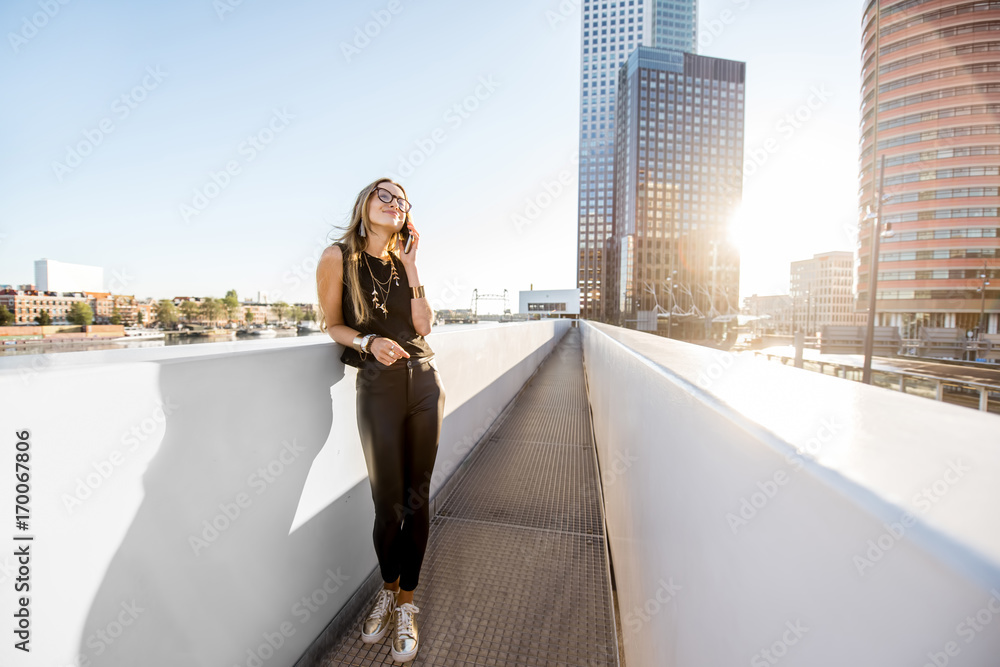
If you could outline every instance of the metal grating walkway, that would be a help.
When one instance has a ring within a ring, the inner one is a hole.
[[[438,500],[415,602],[421,611],[417,616],[422,644],[411,665],[522,665],[581,666],[618,665],[613,604],[600,503],[600,492],[586,396],[580,331],[572,327],[476,448],[462,477]],[[325,667],[344,665],[399,665],[390,656],[390,636],[370,646],[360,642],[360,626],[368,601],[316,664]]]

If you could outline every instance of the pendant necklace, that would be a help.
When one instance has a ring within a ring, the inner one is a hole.
[[[365,261],[372,279],[373,283],[372,297],[373,301],[372,305],[374,309],[382,311],[385,318],[388,314],[386,306],[389,292],[391,288],[391,283],[395,278],[395,284],[399,286],[398,275],[390,254],[391,273],[385,281],[380,281],[376,279],[370,265],[370,261],[367,252],[362,251],[365,256]],[[381,292],[381,304],[379,298]]]

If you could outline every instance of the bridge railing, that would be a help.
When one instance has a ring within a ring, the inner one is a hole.
[[[991,411],[991,404],[1000,401],[1000,385],[955,378],[944,378],[914,371],[872,368],[872,384],[941,401],[946,401],[946,393],[963,393],[976,396],[979,410],[985,412]],[[863,372],[862,366],[842,361],[818,358],[803,359],[803,368],[815,367],[818,372],[826,374],[829,368],[834,376],[861,381]],[[754,354],[769,360],[776,360],[783,364],[794,362],[794,358],[786,354],[755,350]]]
[[[32,664],[119,667],[174,665],[227,665],[290,667],[378,567],[371,536],[375,512],[356,423],[356,372],[338,361],[342,348],[324,335],[299,338],[19,356],[0,359],[0,422],[4,438],[0,494],[11,510],[0,569],[0,583],[11,593],[21,565],[12,553],[17,546],[29,547],[27,608]],[[569,320],[551,320],[430,334],[446,396],[444,422],[430,491],[432,504],[480,438],[570,326]],[[23,494],[24,529],[16,530],[12,517],[17,493]],[[2,650],[0,664],[24,664],[9,641]],[[4,596],[12,626],[17,600]],[[15,463],[26,476],[15,481]],[[35,539],[13,541],[11,534]]]
[[[1000,498],[1000,439],[995,416],[815,373],[592,322],[582,322],[584,354],[627,664],[667,666],[765,664],[824,666],[958,664],[992,664],[1000,653],[1000,534],[995,525]]]

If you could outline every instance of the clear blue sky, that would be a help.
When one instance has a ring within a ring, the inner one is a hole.
[[[334,3],[311,0],[180,0],[168,3],[109,1],[7,0],[0,5],[3,32],[0,123],[0,283],[33,283],[33,261],[40,258],[102,266],[118,292],[144,297],[220,296],[235,288],[242,298],[264,291],[288,301],[315,301],[315,262],[335,224],[343,224],[359,188],[377,176],[397,175],[408,192],[422,241],[417,265],[434,307],[468,308],[472,289],[493,293],[508,289],[516,311],[517,290],[575,288],[580,9],[553,23],[558,0],[471,3],[454,0]],[[782,0],[707,0],[700,5],[701,54],[747,61],[745,204],[738,232],[743,251],[742,294],[783,292],[787,286],[788,263],[819,251],[853,248],[848,230],[856,215],[860,5]],[[368,25],[374,36],[355,47],[356,31]],[[782,119],[799,111],[799,127]]]

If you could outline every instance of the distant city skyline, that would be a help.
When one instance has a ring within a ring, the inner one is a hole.
[[[414,220],[422,234],[420,273],[436,308],[468,308],[473,291],[575,288],[582,5],[570,3],[510,3],[499,13],[457,2],[411,5],[405,1],[338,6],[302,1],[277,6],[217,3],[147,6],[121,2],[59,5],[54,14],[38,19],[40,4],[17,0],[0,7],[0,23],[8,37],[0,83],[15,102],[0,109],[7,131],[0,146],[0,283],[31,283],[36,258],[103,267],[107,278],[125,276],[119,292],[143,299],[269,292],[288,302],[315,300],[315,260],[345,219],[359,187],[378,175],[397,175],[414,201]],[[860,3],[838,8],[771,1],[723,0],[698,3],[698,53],[748,62],[743,217],[740,227],[741,294],[787,292],[788,263],[815,253],[854,247],[849,229],[856,218],[859,27]]]

